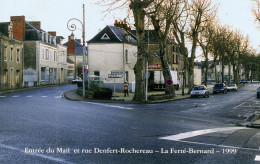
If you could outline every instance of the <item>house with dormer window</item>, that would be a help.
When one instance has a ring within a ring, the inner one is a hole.
[[[15,37],[13,35],[13,26],[11,22],[3,22],[5,23],[0,23],[0,91],[2,90],[15,89],[20,88],[22,87],[23,77],[23,42],[22,42]]]
[[[101,76],[103,82],[105,87],[118,90],[118,91],[122,91],[124,82],[127,81],[129,84],[129,91],[134,92],[135,86],[135,80],[134,67],[137,60],[137,44],[136,37],[129,31],[124,28],[117,27],[108,25],[95,36],[90,40],[88,42],[88,52],[89,68],[88,66],[89,75],[94,75]],[[113,78],[112,72],[122,72],[121,76],[116,76],[119,78]]]
[[[11,16],[11,22],[13,26],[13,35],[18,39],[24,43],[24,57],[23,80],[23,86],[26,87],[36,86],[43,85],[56,84],[65,83],[67,75],[67,47],[61,44],[61,42],[64,38],[60,36],[56,36],[56,31],[48,32],[41,29],[41,21],[36,21],[30,22],[25,20],[25,16]]]

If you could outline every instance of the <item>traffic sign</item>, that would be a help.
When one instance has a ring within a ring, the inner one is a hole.
[[[114,70],[110,72],[112,73],[110,74],[124,74],[125,72],[126,71],[118,70]]]
[[[123,76],[124,75],[118,74],[108,74],[108,78],[122,78]]]
[[[168,79],[166,82],[167,85],[170,86],[174,83],[173,82],[171,79]]]

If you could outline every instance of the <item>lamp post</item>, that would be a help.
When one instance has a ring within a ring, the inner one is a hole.
[[[73,21],[78,21],[82,26],[83,31],[82,29],[83,48],[83,63],[82,67],[83,73],[83,77],[82,81],[83,85],[83,97],[85,97],[85,78],[86,80],[85,75],[85,57],[86,53],[85,50],[86,52],[85,43],[85,6],[83,3],[83,21],[82,23],[79,19],[75,18],[71,18],[67,23],[67,28],[71,31],[73,32],[74,31],[78,28],[77,27],[76,25],[72,23],[73,24],[70,24],[72,20]],[[87,72],[86,74],[88,78],[88,71],[86,71]]]

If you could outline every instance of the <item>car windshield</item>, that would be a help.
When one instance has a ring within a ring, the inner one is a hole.
[[[236,85],[235,84],[230,84],[227,86],[231,87]]]
[[[215,84],[215,87],[223,87],[223,84]]]
[[[197,86],[199,87],[194,87],[193,90],[205,90],[205,87],[203,86]]]

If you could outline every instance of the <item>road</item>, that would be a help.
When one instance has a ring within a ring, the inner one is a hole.
[[[255,98],[257,85],[251,84],[239,89],[239,91],[226,94],[211,95],[207,98],[184,99],[172,102],[156,104],[125,104],[70,101],[62,97],[62,93],[77,87],[73,85],[69,85],[20,91],[0,95],[0,163],[97,163],[155,163],[198,164],[217,163],[254,164],[260,162],[260,130],[238,125],[260,108],[260,101]]]

